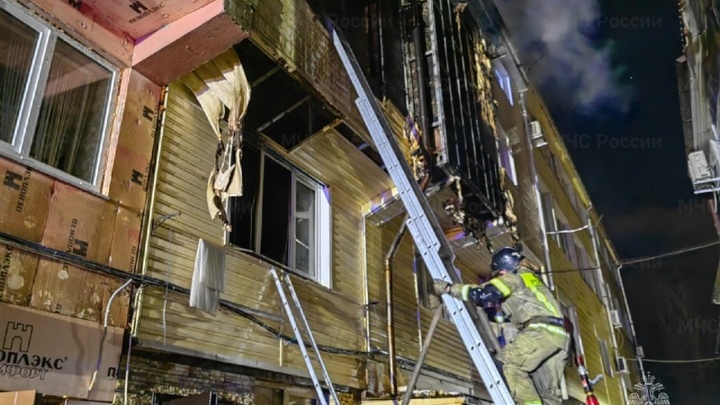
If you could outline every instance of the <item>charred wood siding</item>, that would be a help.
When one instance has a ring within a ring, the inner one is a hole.
[[[481,39],[475,22],[467,17],[462,7],[454,5],[450,0],[434,0],[423,3],[424,43],[420,54],[413,45],[412,38],[406,37],[408,94],[409,110],[420,121],[424,106],[420,95],[423,88],[429,88],[429,98],[426,102],[429,109],[427,120],[437,165],[445,169],[449,174],[461,176],[464,181],[464,193],[471,205],[477,207],[470,214],[486,219],[495,219],[503,209],[503,200],[501,196],[495,139],[494,107],[488,84],[492,71],[486,71],[485,63],[478,63],[477,59],[484,50],[479,46]],[[425,68],[425,77],[418,76],[418,63]]]
[[[379,3],[380,13],[380,18],[379,27],[383,45],[382,52],[381,66],[383,90],[381,96],[386,97],[402,111],[407,111],[406,104],[406,90],[403,67],[405,62],[402,44],[402,37],[407,33],[403,31],[403,15],[401,14],[399,0],[390,1],[374,0]]]

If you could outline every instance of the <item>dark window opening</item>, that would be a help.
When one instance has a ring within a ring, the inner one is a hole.
[[[256,214],[259,202],[261,163],[261,155],[259,150],[246,143],[243,147],[242,160],[243,184],[243,196],[229,199],[230,208],[228,214],[233,229],[229,236],[229,240],[231,244],[252,251],[256,250],[255,236],[256,230]]]
[[[266,156],[264,163],[263,187],[264,193],[262,209],[262,217],[263,231],[261,235],[260,254],[285,265],[289,265],[287,251],[290,212],[291,184],[292,177],[290,171]]]
[[[264,135],[288,151],[292,149],[334,121],[336,117],[318,98],[308,93],[300,83],[249,41],[243,41],[235,47],[249,81],[252,87],[252,98],[244,119],[244,124],[246,128]]]
[[[301,177],[292,169],[251,144],[246,143],[243,149],[243,169],[244,191],[243,196],[230,199],[228,211],[232,227],[229,237],[230,244],[253,252],[290,268],[313,276],[317,275],[316,267],[318,251],[318,233],[319,209],[317,201],[319,187]]]

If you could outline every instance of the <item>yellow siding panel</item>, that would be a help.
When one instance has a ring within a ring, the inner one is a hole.
[[[279,152],[290,161],[328,185],[331,194],[333,285],[331,291],[313,282],[293,277],[294,285],[318,344],[356,351],[365,350],[363,275],[364,260],[362,204],[391,186],[388,176],[361,152],[336,132],[329,130],[312,137],[290,153]],[[212,168],[216,142],[207,120],[191,94],[179,84],[171,84],[170,89],[154,216],[178,212],[180,216],[169,219],[156,230],[151,238],[147,274],[190,289],[198,239],[203,238],[220,245],[224,244],[222,227],[210,221],[205,198],[207,176]],[[143,295],[138,337],[153,347],[171,351],[196,353],[205,357],[270,369],[282,367],[290,374],[306,375],[307,371],[296,344],[282,344],[276,336],[249,320],[222,309],[215,317],[188,307],[189,297],[170,292],[166,298],[164,289],[150,288]],[[267,316],[258,316],[262,321],[288,335],[294,336],[280,305],[275,285],[269,273],[270,264],[233,248],[227,247],[227,283],[222,298]],[[363,361],[353,356],[326,353],[323,357],[335,383],[360,388],[365,384]]]
[[[413,259],[412,238],[408,233],[401,244],[393,261],[394,313],[396,348],[398,356],[417,359],[420,349],[417,320],[417,306],[415,296],[415,283],[413,275]],[[387,324],[385,289],[384,260],[391,243],[398,231],[401,218],[397,218],[381,227],[368,224],[366,229],[369,302],[378,301],[370,310],[370,336],[372,347],[387,350]],[[471,379],[469,360],[460,337],[452,323],[442,320],[436,331],[431,348],[426,359],[426,364],[440,369],[465,379]],[[434,313],[423,308],[421,310],[422,332],[424,337]]]

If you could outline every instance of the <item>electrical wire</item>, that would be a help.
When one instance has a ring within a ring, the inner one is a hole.
[[[624,265],[631,265],[643,262],[651,261],[665,258],[670,257],[703,249],[714,246],[720,244],[720,239],[715,241],[703,244],[681,249],[674,251],[658,255],[635,259],[622,261],[621,264]]]
[[[648,359],[644,358],[641,360],[634,358],[627,358],[627,360],[638,362],[640,361],[644,362],[657,363],[680,364],[702,363],[720,361],[720,357],[714,357],[716,358],[694,359],[671,360],[669,359],[665,360],[657,359]]]
[[[143,275],[130,274],[126,272],[92,262],[79,256],[49,248],[39,244],[1,232],[0,233],[0,243],[19,248],[28,252],[80,267],[92,272],[124,279],[130,279],[140,287],[136,291],[136,298],[140,293],[141,288],[152,287],[165,289],[188,296],[190,295],[190,290],[163,280]],[[284,334],[246,311],[240,305],[224,300],[220,300],[219,306],[256,324],[274,336],[288,343],[298,344],[297,339]],[[332,354],[368,358],[376,356],[387,357],[388,353],[380,349],[367,351],[347,349],[324,345],[317,345],[318,350]],[[424,368],[439,375],[458,380],[466,381],[463,377],[433,366],[425,364]],[[132,349],[132,339],[128,339],[128,353],[126,358],[125,401],[127,401],[130,364],[130,353]],[[411,369],[416,365],[413,361],[399,357],[398,365]],[[307,347],[312,348],[312,343],[304,343]]]
[[[708,248],[713,246],[720,245],[720,240],[714,241],[677,250],[657,255],[625,260],[621,261],[619,264],[623,266],[629,266],[643,262],[654,261],[687,253]],[[584,267],[582,268],[562,269],[558,270],[556,269],[549,272],[554,274],[563,273],[568,273],[590,271],[596,271],[602,267]]]
[[[0,242],[11,245],[30,252],[69,264],[86,268],[90,271],[124,279],[129,278],[135,283],[141,286],[159,287],[185,295],[190,295],[190,290],[163,280],[142,275],[129,274],[123,271],[95,263],[78,256],[46,247],[40,244],[23,239],[0,231]],[[220,300],[219,306],[244,318],[254,323],[273,335],[289,343],[298,344],[297,339],[284,334],[246,311],[239,305],[226,300]],[[621,265],[630,265],[648,261],[657,260],[711,247],[720,244],[720,240],[715,241],[653,256],[622,261]],[[377,349],[369,351],[346,349],[325,345],[317,345],[318,349],[323,352],[341,355],[369,357],[375,355],[383,355],[382,351]],[[715,361],[720,360],[719,356],[718,358],[691,360],[662,360],[642,359],[648,362],[683,363],[693,363]],[[590,268],[558,270],[551,271],[555,273],[564,273],[584,271],[596,271],[598,267]],[[306,347],[311,347],[310,343],[305,343]]]
[[[49,248],[39,244],[15,236],[0,232],[0,242],[46,257],[72,265],[84,268],[92,272],[108,275],[116,278],[131,279],[136,284],[142,287],[156,287],[165,289],[188,296],[191,294],[189,289],[152,277],[141,275],[129,274],[123,271],[93,262],[79,256],[69,253]],[[273,335],[289,343],[298,344],[297,339],[284,334],[243,309],[239,304],[220,299],[219,306],[244,318],[254,323]],[[380,350],[367,351],[347,349],[324,345],[317,345],[319,350],[328,353],[341,355],[366,357],[381,354]],[[311,343],[304,343],[307,347],[312,348]]]

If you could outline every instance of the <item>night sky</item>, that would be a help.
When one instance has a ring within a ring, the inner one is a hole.
[[[688,175],[678,97],[675,61],[682,53],[680,22],[677,0],[600,0],[599,18],[594,25],[582,28],[597,47],[608,47],[614,84],[623,91],[600,99],[589,108],[555,96],[557,86],[545,87],[543,94],[551,108],[578,170],[621,258],[626,259],[649,256],[704,243],[718,239],[712,219],[703,199],[694,196]],[[711,302],[711,292],[718,266],[719,248],[717,246],[667,259],[645,263],[622,270],[638,337],[648,359],[690,359],[714,357],[719,311]],[[663,384],[672,404],[720,404],[720,362],[698,364],[671,364],[645,363],[646,368]],[[594,69],[589,63],[585,69]]]

